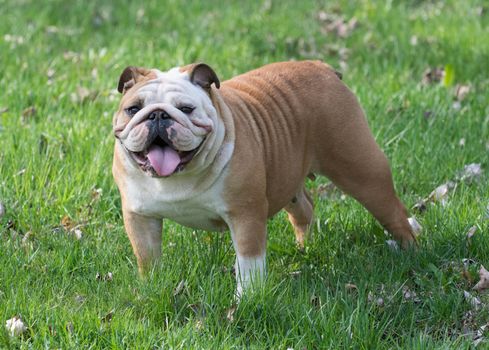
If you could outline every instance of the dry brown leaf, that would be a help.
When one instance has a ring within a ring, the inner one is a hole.
[[[320,297],[314,294],[312,296],[311,294],[310,301],[311,305],[316,308],[320,308],[322,303]]]
[[[427,199],[427,201],[439,202],[440,203],[444,206],[447,202],[449,191],[455,187],[455,183],[454,183],[450,181],[446,183],[439,186],[433,190],[430,194]]]
[[[317,196],[322,199],[329,198],[335,195],[342,193],[333,183],[328,183],[326,184],[320,184],[314,191]]]
[[[419,213],[423,213],[427,208],[425,200],[421,199],[423,200],[419,200],[412,208],[414,210],[418,212]]]
[[[68,322],[68,324],[66,326],[66,330],[69,334],[73,334],[74,330],[74,326],[72,322]]]
[[[464,267],[461,273],[461,276],[471,284],[473,283],[473,278],[471,274],[468,269],[464,266]]]
[[[104,323],[110,323],[114,315],[115,309],[110,310],[107,314],[102,317],[101,318],[101,322]]]
[[[182,293],[186,287],[186,282],[185,280],[181,280],[177,286],[174,290],[173,292],[173,296],[176,296]]]
[[[234,320],[234,315],[237,309],[237,305],[235,304],[234,304],[227,310],[226,315],[226,319],[230,322],[232,323]]]
[[[479,292],[489,288],[489,271],[486,270],[484,266],[481,265],[481,267],[479,271],[479,275],[480,279],[478,283],[473,287],[473,289],[479,291]]]
[[[416,292],[412,290],[409,289],[409,287],[405,286],[403,288],[403,298],[406,300],[411,300],[416,303],[422,302],[420,301],[422,300],[418,297]]]
[[[331,33],[336,35],[341,38],[345,38],[349,36],[354,29],[358,26],[358,20],[354,17],[347,21],[345,19],[343,16],[337,14],[327,13],[322,11],[318,13],[318,18],[322,25],[321,31],[325,34]]]
[[[78,86],[76,90],[76,93],[71,93],[71,98],[72,102],[77,103],[83,103],[87,101],[91,101],[95,100],[98,95],[99,94],[95,91],[90,90],[84,87]]]
[[[67,215],[66,215],[62,218],[61,223],[61,224],[66,231],[68,231],[72,229],[75,225],[72,219]]]
[[[30,240],[32,236],[32,232],[31,231],[27,231],[24,235],[21,241],[22,243],[22,245],[26,245]]]
[[[455,96],[458,101],[462,101],[467,95],[470,92],[471,88],[469,85],[460,85],[460,84],[456,86],[455,95]]]
[[[443,184],[434,189],[429,197],[433,199],[435,201],[440,202],[444,201],[448,193],[448,188],[447,184]]]
[[[473,237],[477,229],[477,225],[476,227],[475,225],[470,228],[469,229],[466,233],[466,235],[467,241],[470,246],[472,238]]]
[[[439,83],[443,78],[445,74],[444,68],[435,67],[433,68],[428,68],[424,71],[422,81],[422,83],[426,84]]]
[[[91,193],[92,201],[97,201],[101,198],[102,194],[102,188],[94,188]]]
[[[37,113],[37,111],[35,107],[34,106],[30,106],[22,111],[21,118],[22,122],[25,123],[29,121],[29,119],[34,118]]]
[[[464,291],[464,297],[469,304],[476,310],[477,310],[481,307],[482,303],[480,299],[471,295],[468,291]]]

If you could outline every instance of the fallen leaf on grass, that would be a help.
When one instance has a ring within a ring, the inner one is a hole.
[[[454,185],[451,181],[441,185],[436,188],[432,191],[428,197],[428,199],[429,199],[435,202],[440,202],[443,206],[446,205],[447,201],[447,197],[450,189],[454,187]]]
[[[81,304],[85,302],[87,298],[86,296],[80,295],[76,295],[74,298],[76,302]]]
[[[422,81],[424,84],[428,84],[437,83],[441,82],[445,75],[445,71],[444,68],[436,67],[432,68],[428,68],[424,71]]]
[[[237,309],[237,304],[234,304],[227,310],[226,315],[226,319],[230,322],[232,323],[234,320],[234,315]]]
[[[25,123],[29,121],[29,119],[33,118],[37,114],[37,110],[34,106],[30,106],[22,111],[21,118],[22,122]]]
[[[345,19],[343,16],[336,14],[328,13],[322,11],[318,13],[318,18],[322,25],[321,31],[325,34],[332,33],[336,35],[341,38],[345,38],[349,36],[354,29],[358,26],[358,20],[354,17],[347,21]]]
[[[409,289],[409,287],[405,286],[403,288],[403,298],[406,300],[410,300],[414,302],[415,303],[420,303],[421,301],[422,300],[418,297],[416,292],[412,290]]]
[[[427,208],[427,205],[429,202],[434,203],[439,202],[444,206],[447,204],[448,196],[451,190],[455,189],[458,183],[463,182],[470,184],[481,178],[483,171],[481,164],[477,163],[472,163],[464,166],[462,170],[458,171],[453,181],[449,181],[437,187],[431,192],[429,196],[418,201],[412,208],[420,213],[424,212]]]
[[[462,268],[461,276],[470,284],[474,283],[473,282],[473,278],[470,272],[464,264],[463,270]]]
[[[342,191],[332,183],[328,183],[326,184],[320,184],[317,188],[313,190],[313,194],[316,194],[320,199],[330,198],[334,196],[342,195]]]
[[[183,292],[187,285],[185,280],[181,280],[177,286],[174,290],[173,292],[173,296],[175,296],[179,295]]]
[[[87,101],[92,101],[96,99],[98,95],[97,91],[90,90],[84,87],[78,86],[76,90],[76,93],[71,93],[71,98],[72,102],[77,103],[83,103]]]
[[[489,271],[486,270],[484,266],[481,265],[481,267],[479,271],[479,275],[480,279],[478,283],[473,287],[473,289],[479,291],[479,292],[489,288]]]
[[[115,309],[110,310],[107,314],[102,317],[101,318],[101,322],[104,323],[110,323],[114,315]]]
[[[61,223],[62,227],[67,231],[71,230],[75,225],[72,219],[67,215],[66,215],[62,217]]]
[[[483,170],[480,163],[471,163],[471,164],[465,165],[463,170],[459,171],[457,178],[458,181],[463,181],[470,184],[474,181],[478,180],[482,175]]]
[[[68,322],[68,324],[66,326],[66,330],[69,334],[73,334],[74,330],[74,326],[72,322]]]
[[[81,58],[81,54],[76,52],[71,51],[67,51],[63,53],[63,57],[65,60],[69,60],[73,62],[71,63],[77,63]]]
[[[1,218],[5,215],[6,211],[4,204],[1,201],[0,204],[0,218]]]
[[[464,297],[467,302],[476,310],[477,310],[481,307],[482,303],[480,299],[477,297],[472,296],[468,291],[464,291]]]
[[[484,334],[486,330],[486,329],[489,325],[489,324],[487,324],[480,327],[479,327],[474,336],[472,344],[476,347],[485,340]]]
[[[322,302],[320,297],[314,294],[312,296],[311,294],[310,301],[311,304],[314,308],[319,309],[321,306]]]
[[[28,244],[28,243],[31,239],[32,235],[32,232],[31,231],[27,231],[24,235],[21,241],[24,246]]]
[[[76,228],[69,232],[69,233],[74,236],[77,240],[80,240],[82,238],[83,234],[81,230],[77,228]]]
[[[14,316],[14,317],[6,321],[5,327],[9,333],[10,336],[15,337],[22,335],[27,329],[20,316]]]
[[[455,96],[458,101],[462,101],[467,96],[471,89],[469,85],[460,85],[460,84],[456,86],[455,92]]]
[[[415,236],[419,236],[421,233],[423,229],[421,225],[419,223],[414,216],[408,218],[408,222],[411,227],[412,231]]]
[[[62,218],[61,223],[62,228],[68,233],[68,235],[75,237],[78,241],[79,240],[83,237],[83,233],[80,228],[84,225],[78,225],[67,215],[66,215]]]
[[[477,226],[473,225],[466,233],[466,236],[468,244],[470,245],[471,243],[472,238],[474,235],[477,229]]]
[[[113,280],[113,276],[112,272],[108,272],[108,273],[102,276],[99,272],[97,272],[95,278],[96,280],[103,281],[107,281],[109,282]]]
[[[413,210],[419,212],[417,213],[422,213],[427,210],[427,204],[425,199],[421,199],[423,200],[419,200],[412,208]]]
[[[26,169],[24,168],[18,171],[18,172],[14,174],[15,177],[24,175],[26,173]]]
[[[101,198],[102,194],[102,189],[100,188],[94,188],[91,193],[92,200],[93,202],[97,201]]]

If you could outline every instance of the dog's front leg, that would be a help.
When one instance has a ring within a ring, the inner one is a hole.
[[[157,218],[140,215],[125,209],[123,209],[123,215],[125,228],[136,258],[140,275],[144,275],[159,259],[161,255],[162,231],[162,220]]]
[[[234,219],[230,226],[233,243],[236,253],[236,276],[237,284],[236,295],[239,300],[245,290],[255,285],[259,285],[264,279],[266,272],[266,217],[258,217],[248,216]]]

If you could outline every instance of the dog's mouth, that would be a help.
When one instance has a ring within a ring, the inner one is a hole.
[[[159,137],[157,137],[144,151],[136,152],[128,151],[142,170],[149,173],[154,176],[163,177],[168,177],[178,172],[181,172],[185,167],[193,158],[202,144],[193,150],[189,151],[180,151],[175,149]]]

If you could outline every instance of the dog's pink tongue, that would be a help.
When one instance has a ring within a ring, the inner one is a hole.
[[[149,149],[148,155],[147,156],[152,166],[155,170],[159,176],[168,176],[174,173],[181,160],[177,152],[170,147],[166,146],[152,145]]]

